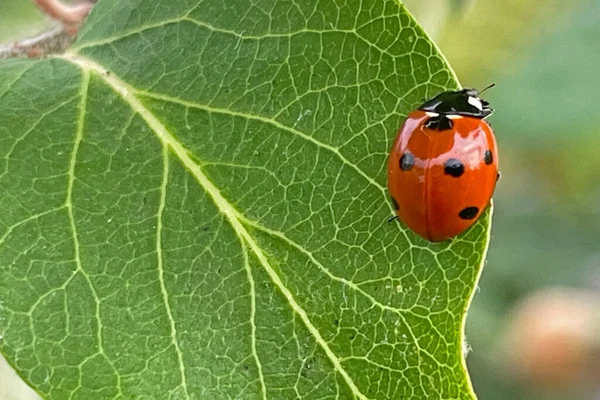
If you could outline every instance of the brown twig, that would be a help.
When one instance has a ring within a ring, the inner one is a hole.
[[[65,25],[80,25],[85,19],[93,7],[92,0],[81,4],[69,6],[64,4],[59,0],[34,0],[37,6],[47,15]]]
[[[4,46],[0,45],[0,59],[14,58],[19,57],[40,58],[52,54],[60,54],[66,51],[72,44],[79,29],[94,5],[95,0],[87,0],[83,3],[70,6],[65,5],[59,0],[33,0],[43,13],[50,17],[58,22],[58,24],[34,37],[10,44]]]
[[[70,47],[75,37],[68,33],[64,26],[60,25],[56,25],[49,30],[34,37],[10,44],[4,45],[0,45],[0,59],[17,58],[23,57],[34,58],[39,58],[49,54],[60,54]]]

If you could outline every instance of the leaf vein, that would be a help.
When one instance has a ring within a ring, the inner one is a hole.
[[[256,292],[255,283],[248,257],[248,253],[245,245],[247,244],[241,236],[240,240],[244,248],[244,266],[246,270],[249,284],[250,286],[251,310],[250,320],[251,328],[251,339],[252,353],[257,367],[263,400],[267,399],[266,385],[264,377],[262,364],[259,357],[256,345],[257,338],[256,327]]]
[[[191,108],[198,109],[211,113],[223,114],[261,122],[267,124],[271,125],[279,129],[286,131],[314,144],[319,147],[324,149],[334,154],[346,165],[350,167],[367,181],[371,185],[378,189],[386,198],[386,189],[361,169],[350,161],[334,146],[324,143],[301,131],[270,118],[227,109],[214,107],[188,101],[177,99],[166,95],[150,93],[142,90],[132,89],[136,93],[143,96],[176,104]]]
[[[163,222],[162,217],[166,202],[166,195],[168,183],[169,165],[169,157],[167,144],[163,144],[163,177],[161,185],[159,206],[157,214],[156,235],[156,247],[158,275],[162,297],[164,304],[166,313],[169,320],[171,335],[171,339],[174,346],[178,361],[181,378],[181,382],[187,398],[189,399],[190,397],[186,380],[185,367],[181,350],[178,342],[176,326],[171,310],[171,306],[169,300],[168,292],[165,285],[162,248],[162,234]]]
[[[410,325],[401,311],[403,311],[411,313],[410,309],[403,310],[383,304],[362,289],[358,285],[351,281],[333,274],[319,261],[315,258],[313,254],[305,249],[300,245],[290,239],[282,233],[275,231],[249,220],[243,216],[239,216],[241,221],[267,234],[278,238],[286,242],[291,246],[306,255],[311,261],[315,265],[331,280],[345,285],[351,289],[365,297],[372,304],[382,310],[391,312],[397,315],[402,321],[406,327],[419,353],[419,362],[421,362],[420,352],[422,352],[433,358],[433,355],[429,353],[420,347],[417,337],[414,333]],[[440,337],[444,336],[440,332]]]
[[[94,62],[77,55],[67,54],[62,58],[84,70],[96,73],[110,87],[115,90],[132,109],[142,117],[152,131],[157,135],[158,139],[173,150],[182,163],[211,198],[220,211],[229,221],[232,227],[244,240],[250,247],[276,287],[286,299],[292,309],[300,318],[317,343],[321,347],[334,368],[338,372],[354,395],[362,400],[366,400],[367,396],[360,391],[349,374],[342,366],[339,359],[310,319],[305,311],[299,304],[270,264],[266,256],[242,223],[240,213],[228,202],[200,168],[198,164],[193,161],[188,152],[171,134],[167,129],[143,104],[133,93],[137,93],[128,85],[113,74],[106,74],[106,69]]]
[[[75,169],[79,147],[83,139],[83,133],[87,108],[87,103],[90,75],[89,71],[82,69],[82,80],[80,92],[81,99],[75,137],[70,162],[68,177],[67,195],[65,201],[65,205],[68,214],[74,250],[74,256],[77,271],[84,277],[93,295],[95,306],[94,312],[97,325],[97,332],[98,352],[105,356],[102,334],[102,322],[100,314],[100,299],[89,275],[85,270],[81,261],[80,246],[75,219],[72,199],[75,180]],[[109,357],[104,356],[113,369],[117,378],[117,389],[122,393],[120,375]]]

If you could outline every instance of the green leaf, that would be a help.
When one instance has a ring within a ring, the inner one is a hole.
[[[474,399],[463,361],[463,320],[479,275],[489,239],[489,211],[467,234],[444,244],[429,244],[397,224],[385,223],[393,211],[387,198],[385,170],[388,151],[403,117],[426,97],[459,84],[437,49],[396,0],[331,1],[179,1],[103,0],[97,4],[71,54],[40,61],[11,61],[0,64],[0,276],[0,349],[21,376],[47,399],[229,398],[328,399]]]

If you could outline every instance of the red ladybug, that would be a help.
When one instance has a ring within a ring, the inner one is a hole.
[[[398,218],[415,233],[430,241],[437,242],[453,238],[472,226],[490,202],[499,176],[497,146],[493,131],[485,119],[493,112],[488,102],[480,98],[475,89],[463,89],[456,91],[448,91],[440,94],[426,102],[410,114],[400,129],[392,149],[388,165],[388,186]]]

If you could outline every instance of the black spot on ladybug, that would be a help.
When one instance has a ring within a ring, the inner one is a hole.
[[[484,154],[484,160],[485,164],[489,165],[492,164],[493,160],[493,156],[491,151],[490,150],[486,150]]]
[[[455,158],[450,158],[445,162],[444,166],[444,170],[445,174],[450,175],[454,177],[460,177],[464,172],[464,166],[460,160]]]
[[[470,220],[474,218],[475,218],[479,211],[480,210],[476,207],[467,207],[465,208],[459,212],[459,216],[461,219]]]
[[[398,209],[400,208],[398,203],[392,196],[391,198],[392,202],[395,210],[400,210]]]
[[[412,169],[415,163],[415,161],[414,156],[410,153],[407,152],[402,155],[399,162],[401,170],[406,171]]]
[[[452,129],[453,125],[453,121],[443,114],[429,118],[425,123],[425,127],[429,129],[436,130],[443,130]]]

